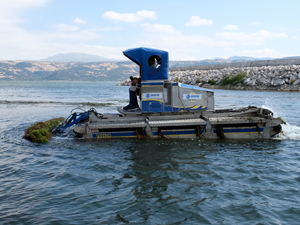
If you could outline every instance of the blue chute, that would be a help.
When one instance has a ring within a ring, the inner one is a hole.
[[[169,64],[168,52],[156,49],[141,47],[142,48],[137,48],[129,49],[125,51],[123,51],[123,54],[138,65],[140,66],[140,73],[142,81],[157,80],[168,80]],[[150,66],[148,62],[151,58],[155,58],[155,59],[159,65],[158,67],[154,68]]]

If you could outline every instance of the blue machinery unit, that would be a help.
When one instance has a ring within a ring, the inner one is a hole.
[[[147,48],[136,48],[123,51],[124,55],[140,66],[140,71],[141,80],[140,89],[140,110],[133,112],[124,111],[122,107],[116,108],[120,113],[112,114],[107,113],[105,114],[97,113],[95,109],[91,109],[85,112],[74,113],[56,129],[60,131],[74,125],[74,131],[77,137],[88,139],[129,138],[198,138],[214,139],[219,138],[242,139],[264,139],[269,138],[277,134],[281,131],[281,119],[277,118],[273,118],[273,113],[267,109],[250,106],[246,108],[214,110],[214,95],[213,91],[199,87],[169,81],[168,76],[169,64],[167,52],[159,50]]]
[[[147,48],[136,48],[123,51],[124,55],[140,66],[141,84],[141,113],[153,113],[176,112],[186,112],[206,110],[214,110],[214,93],[207,89],[175,82],[168,81],[169,63],[168,52],[165,51]],[[156,67],[151,65],[152,62],[156,63]]]

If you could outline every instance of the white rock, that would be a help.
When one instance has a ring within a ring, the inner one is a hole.
[[[286,82],[282,79],[277,79],[273,82],[273,86],[277,86],[282,85]]]
[[[269,85],[270,84],[270,80],[264,78],[260,78],[258,81],[258,83],[260,83],[264,85]]]

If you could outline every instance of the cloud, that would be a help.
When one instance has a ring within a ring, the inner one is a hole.
[[[48,57],[48,56],[63,52],[74,52],[74,50],[79,51],[78,46],[82,43],[88,43],[94,40],[100,41],[102,37],[102,29],[86,29],[82,30],[77,27],[66,24],[58,24],[52,26],[55,30],[46,31],[42,31],[26,30],[16,25],[14,26],[6,26],[5,28],[0,26],[0,39],[2,40],[0,44],[1,52],[0,60],[11,59],[11,60],[18,59],[34,60]],[[87,53],[92,52],[90,49],[81,47],[83,53]]]
[[[145,32],[150,32],[155,33],[153,32],[164,33],[175,33],[175,29],[170,25],[160,24],[151,24],[148,23],[140,25],[144,28]]]
[[[283,54],[270,48],[263,48],[258,50],[240,51],[244,48],[249,49],[250,46],[254,46],[265,45],[269,39],[282,39],[287,37],[286,33],[272,32],[265,30],[260,30],[251,33],[243,32],[228,32],[228,31],[219,33],[215,36],[201,35],[186,35],[180,32],[170,25],[166,24],[142,24],[144,31],[141,37],[138,37],[137,44],[141,46],[156,48],[165,50],[170,52],[170,58],[173,60],[192,60],[219,57],[223,55],[245,55],[259,57],[283,57]]]
[[[276,33],[264,30],[260,30],[258,31],[253,33],[237,32],[225,32],[217,33],[217,36],[225,40],[230,41],[237,42],[241,44],[248,45],[258,45],[264,43],[266,39],[278,39],[285,38],[288,36],[284,33]]]
[[[35,60],[45,58],[58,53],[79,52],[99,55],[99,49],[104,49],[108,51],[105,57],[112,58],[118,53],[119,53],[121,59],[121,50],[118,48],[111,48],[104,46],[91,44],[91,41],[95,40],[99,43],[102,37],[102,34],[92,29],[69,31],[60,30],[41,32],[29,31],[19,28],[10,29],[11,32],[1,33],[0,36],[3,40],[1,44],[1,56],[0,60],[13,60],[18,59]]]
[[[60,31],[66,32],[75,31],[79,30],[80,29],[79,27],[66,24],[55,24],[57,25],[53,25],[52,27]]]
[[[27,10],[30,9],[37,7],[45,6],[50,0],[38,0],[40,1],[32,0],[8,0],[10,1],[5,0],[1,0],[0,3],[0,27],[3,26],[11,26],[18,23],[22,22],[22,21],[19,16],[19,13]]]
[[[278,33],[270,32],[265,30],[261,30],[257,32],[257,35],[259,35],[265,38],[271,38],[269,39],[278,38],[285,38],[288,36],[284,33]]]
[[[201,46],[227,46],[227,47],[232,45],[231,42],[223,41],[224,40],[219,41],[214,38],[206,36],[200,35],[185,35],[178,31],[174,29],[171,25],[165,24],[143,24],[141,25],[144,29],[144,33],[143,35],[147,38],[142,38],[143,41],[149,41],[149,43],[161,43],[161,45],[167,45],[171,46],[171,45],[179,47],[182,46],[188,46],[196,44],[196,45]],[[157,33],[163,33],[158,35]]]
[[[229,30],[238,30],[238,26],[236,25],[227,25],[222,29]]]
[[[103,18],[110,20],[117,21],[128,22],[132,23],[135,22],[139,22],[145,19],[150,19],[154,20],[158,17],[156,17],[156,12],[154,11],[140,10],[142,11],[138,11],[135,13],[126,13],[122,14],[111,11],[106,12],[103,14]]]
[[[44,6],[45,5],[49,2],[51,1],[49,0],[14,0],[8,0],[10,1],[5,0],[1,0],[0,3],[2,9],[19,9],[24,10],[28,8]]]
[[[47,35],[52,38],[48,40],[51,41],[56,39],[57,41],[64,42],[64,40],[77,41],[81,41],[85,40],[86,41],[90,40],[94,40],[102,38],[102,35],[92,30],[87,29],[77,32],[59,32],[51,34],[51,33]]]
[[[218,40],[214,38],[208,36],[198,35],[185,35],[175,29],[171,25],[165,24],[143,24],[144,31],[142,35],[138,38],[137,42],[138,46],[142,46],[160,49],[170,51],[170,56],[172,60],[193,60],[198,59],[194,57],[202,55],[207,58],[216,56],[211,54],[216,54],[213,49],[231,47],[235,44],[229,41]]]
[[[1,51],[0,60],[4,60],[9,59],[13,60],[18,59],[34,60],[44,58],[54,54],[78,51],[85,53],[95,54],[99,54],[98,49],[103,49],[108,51],[108,57],[113,58],[118,53],[122,57],[121,50],[118,48],[111,48],[99,45],[93,45],[95,40],[99,43],[103,37],[103,32],[120,30],[120,28],[114,27],[96,27],[89,29],[83,29],[76,25],[83,24],[84,20],[77,18],[71,22],[72,24],[61,23],[52,25],[50,30],[36,30],[23,28],[23,24],[27,20],[21,16],[25,12],[33,8],[44,7],[51,0],[19,0],[21,1],[12,0],[6,1],[0,0],[0,47]]]
[[[185,23],[185,26],[198,26],[209,25],[213,24],[213,21],[212,20],[204,19],[200,19],[200,17],[198,16],[191,16],[190,20],[188,21],[190,22]]]
[[[288,54],[284,54],[280,53],[279,52],[273,49],[267,48],[263,49],[253,50],[248,50],[242,51],[241,50],[240,55],[244,55],[252,57],[264,57],[281,58]]]
[[[87,22],[79,18],[76,18],[76,20],[75,18],[73,22],[77,24],[86,24]]]
[[[255,32],[238,32],[234,30],[222,30],[214,36],[210,35],[187,35],[169,24],[149,23],[149,20],[155,20],[157,17],[155,12],[146,10],[125,14],[120,14],[113,12],[106,12],[103,17],[112,21],[138,22],[143,21],[138,28],[143,29],[134,35],[125,35],[109,36],[110,40],[104,39],[103,32],[112,32],[123,29],[122,31],[126,32],[126,27],[94,27],[87,29],[80,25],[87,22],[79,18],[73,19],[69,24],[57,22],[57,24],[51,26],[52,29],[44,30],[46,29],[35,30],[30,26],[22,26],[26,19],[26,10],[31,10],[35,7],[43,7],[51,0],[12,0],[8,1],[0,0],[0,37],[1,59],[23,59],[32,60],[45,58],[58,53],[79,52],[98,55],[103,53],[108,58],[113,58],[124,59],[122,51],[127,48],[131,48],[135,46],[142,46],[156,48],[166,50],[170,52],[170,58],[180,60],[188,60],[219,57],[227,51],[232,55],[247,55],[262,56],[270,54],[273,57],[280,54],[268,46],[259,47],[262,49],[242,52],[243,46],[247,49],[251,49],[249,45],[256,45],[265,44],[268,40],[273,39],[281,41],[281,39],[287,37],[285,33],[262,30]],[[211,20],[200,19],[200,16],[193,20],[191,16],[190,25],[197,25],[212,24]],[[31,27],[29,30],[24,27]],[[104,43],[109,43],[106,47]],[[114,45],[119,47],[109,47]]]
[[[122,47],[113,47],[97,45],[93,45],[81,44],[82,45],[70,46],[66,49],[66,53],[70,52],[77,47],[78,51],[84,53],[97,55],[101,54],[100,56],[107,58],[110,58],[124,60],[126,59],[122,53],[124,50],[124,48]]]

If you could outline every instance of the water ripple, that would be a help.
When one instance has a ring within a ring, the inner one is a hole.
[[[47,144],[30,143],[22,138],[25,128],[37,121],[44,121],[54,117],[68,115],[73,106],[58,104],[43,103],[39,104],[0,104],[0,223],[5,224],[207,224],[298,224],[300,209],[299,189],[300,185],[300,146],[298,131],[299,124],[291,112],[285,111],[287,118],[295,125],[287,125],[290,131],[284,128],[285,137],[271,140],[242,141],[222,140],[213,141],[197,140],[107,140],[96,142],[81,141],[73,138],[72,133],[55,137]],[[239,92],[244,97],[236,100],[236,92],[227,91],[219,104],[227,101],[237,105],[252,98],[264,104],[262,95],[267,98],[276,95],[279,103],[284,104],[286,94],[282,93],[282,97],[275,93]],[[71,102],[73,97],[67,97],[67,102]],[[42,96],[39,101],[47,101]]]

